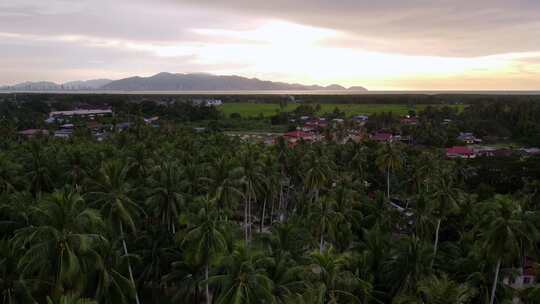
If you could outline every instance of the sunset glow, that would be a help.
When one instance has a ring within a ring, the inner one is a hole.
[[[469,50],[472,44],[463,44],[463,52],[459,52],[460,42],[449,39],[441,40],[434,36],[419,36],[416,44],[408,35],[400,42],[399,37],[385,37],[384,32],[377,38],[369,31],[327,26],[324,22],[310,24],[300,19],[288,18],[255,18],[238,26],[227,19],[238,15],[247,20],[245,14],[232,10],[224,10],[220,16],[226,19],[222,24],[210,22],[195,22],[177,33],[161,37],[162,32],[157,32],[154,38],[150,32],[140,36],[123,34],[121,28],[112,27],[110,33],[105,34],[83,29],[77,24],[73,29],[43,31],[37,26],[52,15],[61,18],[79,14],[98,18],[83,6],[71,7],[68,12],[49,8],[48,14],[27,12],[27,16],[6,13],[2,20],[26,21],[27,27],[18,30],[13,27],[2,27],[0,47],[0,66],[5,72],[0,75],[0,83],[12,83],[25,80],[43,80],[64,81],[72,78],[121,77],[136,75],[147,76],[161,71],[178,72],[205,72],[219,74],[232,74],[280,81],[327,85],[337,83],[347,86],[362,85],[374,90],[457,89],[483,90],[502,89],[538,89],[540,81],[540,46],[536,49],[526,46],[519,48],[475,50],[481,47],[483,37],[479,37],[474,52]],[[152,7],[155,15],[164,14],[184,16],[189,9],[202,19],[205,14],[205,5],[188,5],[185,11],[170,3],[163,3],[164,8]],[[23,1],[20,6],[0,4],[4,11],[19,12],[32,5]],[[32,71],[14,68],[34,61],[38,55],[42,60]],[[58,55],[50,50],[51,43],[60,45]],[[209,9],[205,21],[216,17],[216,12]],[[80,62],[71,62],[73,54],[81,53]],[[388,22],[388,12],[381,16],[381,26]],[[64,1],[57,0],[52,3],[61,9]],[[137,15],[143,12],[132,9],[124,12]],[[172,21],[170,25],[176,33],[175,26],[183,26]],[[161,23],[157,22],[156,28],[161,30]],[[86,75],[87,71],[94,71],[93,75]],[[132,25],[130,20],[122,26]],[[105,63],[96,67],[95,62]]]

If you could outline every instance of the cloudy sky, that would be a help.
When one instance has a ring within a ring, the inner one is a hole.
[[[362,85],[374,90],[488,90],[493,89],[540,90],[540,0],[271,0],[49,0],[0,0],[0,84],[12,84],[27,80],[43,80],[59,82],[100,78],[119,78],[137,75],[147,76],[160,72],[205,72],[219,74],[234,74],[271,80],[325,85],[337,83],[347,86]]]

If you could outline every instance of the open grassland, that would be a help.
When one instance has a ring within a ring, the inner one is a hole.
[[[347,116],[351,116],[355,115],[364,114],[370,115],[371,114],[383,112],[392,112],[398,115],[402,115],[407,114],[410,109],[419,111],[428,106],[428,105],[409,106],[405,104],[320,104],[321,110],[318,114],[322,114],[333,111],[336,107],[341,111],[345,112]],[[249,103],[226,103],[219,107],[219,108],[228,118],[231,113],[238,113],[243,117],[256,117],[261,115],[268,117],[276,114],[280,107],[278,104],[271,104]],[[290,104],[283,110],[287,111],[291,111],[300,105],[298,104]],[[463,109],[464,105],[455,105],[460,111]]]

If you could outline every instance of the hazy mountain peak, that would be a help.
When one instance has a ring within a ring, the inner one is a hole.
[[[305,91],[303,90],[320,91],[329,90],[333,91],[348,90],[340,85],[334,84],[328,86],[295,84],[263,80],[256,78],[250,78],[234,75],[216,75],[205,73],[189,73],[185,74],[179,73],[162,72],[148,77],[135,76],[114,81],[107,79],[99,79],[83,81],[73,81],[62,84],[58,84],[51,82],[26,82],[11,86],[0,87],[2,90],[25,91],[77,91],[96,90],[119,91],[234,91]],[[364,87],[353,87],[348,89],[350,90],[367,91]]]
[[[325,87],[317,85],[290,84],[288,83],[268,81],[255,78],[250,78],[234,75],[217,75],[201,73],[176,74],[164,72],[148,77],[127,78],[114,81],[102,87],[103,90],[134,91],[242,91],[244,90],[249,91],[296,90],[300,91],[305,90],[347,90],[343,86],[335,84]]]

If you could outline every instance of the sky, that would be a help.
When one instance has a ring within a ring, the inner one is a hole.
[[[0,84],[13,84],[25,81],[47,81],[62,82],[103,78],[118,79],[137,75],[148,76],[161,72],[185,73],[200,72],[224,75],[238,75],[276,81],[326,85],[337,83],[346,86],[364,86],[371,90],[540,90],[540,0],[271,0],[42,0],[0,0]]]

